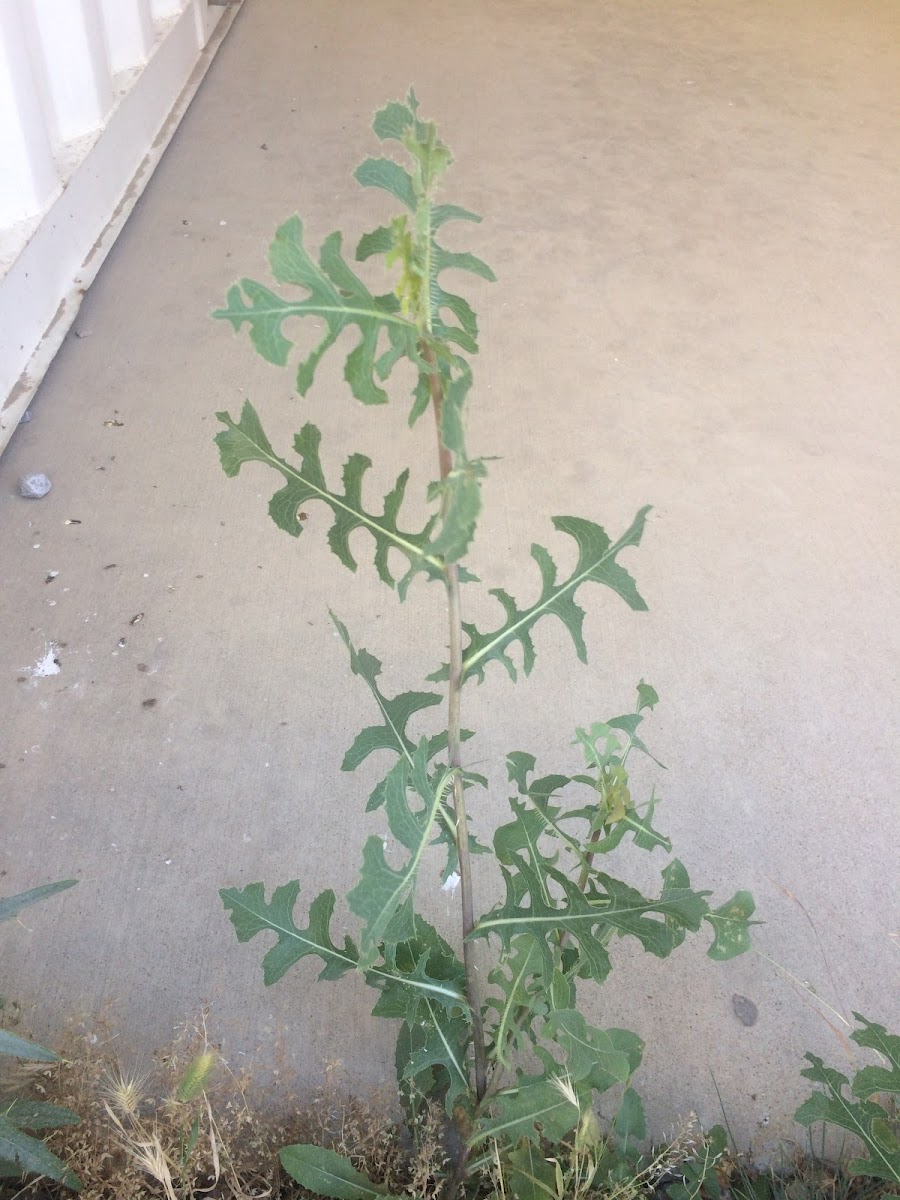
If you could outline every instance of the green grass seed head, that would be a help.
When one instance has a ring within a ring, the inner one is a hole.
[[[195,1056],[188,1065],[180,1080],[174,1097],[178,1102],[187,1103],[193,1100],[204,1091],[210,1076],[216,1065],[217,1057],[213,1051],[207,1050]]]

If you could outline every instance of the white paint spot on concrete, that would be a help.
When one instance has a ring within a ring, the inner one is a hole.
[[[461,881],[460,875],[454,871],[448,877],[442,886],[442,891],[453,894],[458,887]]]
[[[43,678],[60,674],[61,669],[58,659],[59,648],[57,644],[50,643],[43,657],[39,659],[33,667],[20,668],[35,678]]]

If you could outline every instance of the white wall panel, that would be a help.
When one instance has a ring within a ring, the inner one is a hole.
[[[47,119],[51,140],[61,145],[100,128],[112,105],[112,89],[100,18],[95,0],[29,0],[39,44],[34,50],[35,57],[43,64],[45,75],[45,91],[49,101]]]
[[[0,451],[7,442],[76,315],[82,299],[142,191],[243,1],[233,0],[225,7],[202,0],[0,0]]]
[[[14,5],[0,2],[0,231],[38,214],[44,209],[60,186],[19,10]]]
[[[154,32],[150,8],[150,0],[135,0],[129,3],[124,0],[100,0],[100,12],[104,30],[110,68],[115,73],[143,64],[148,58],[154,39]]]

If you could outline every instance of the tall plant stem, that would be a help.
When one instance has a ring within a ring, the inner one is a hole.
[[[471,1013],[476,1101],[480,1102],[485,1094],[487,1083],[486,1051],[481,1011],[481,995],[474,946],[468,935],[474,930],[474,904],[464,782],[462,774],[460,723],[462,686],[463,682],[461,604],[458,564],[448,562],[443,570],[448,602],[449,642],[448,724],[448,755],[450,768],[454,771],[453,792],[457,850],[459,863],[463,948],[467,996]],[[429,368],[429,385],[436,426],[441,480],[446,479],[453,467],[452,457],[441,436],[441,417],[443,401],[443,380],[432,349],[423,344],[422,355]]]

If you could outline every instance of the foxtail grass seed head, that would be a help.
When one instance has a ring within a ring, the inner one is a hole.
[[[217,1056],[213,1051],[207,1050],[195,1056],[188,1065],[178,1085],[175,1095],[176,1102],[187,1103],[203,1093],[217,1062]]]
[[[129,1073],[116,1069],[107,1076],[102,1085],[102,1094],[108,1101],[111,1108],[120,1116],[135,1117],[144,1098],[144,1088],[147,1081],[146,1073],[134,1071]]]

